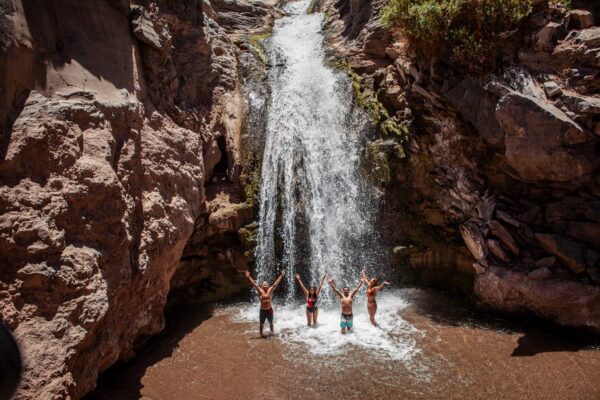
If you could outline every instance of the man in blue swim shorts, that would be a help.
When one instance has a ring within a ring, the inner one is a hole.
[[[332,279],[327,279],[332,288],[339,297],[341,302],[342,310],[340,326],[342,335],[350,331],[353,327],[353,308],[352,310],[353,299],[363,284],[362,280],[360,280],[358,285],[355,290],[351,294],[349,287],[344,287],[342,293],[335,285]]]

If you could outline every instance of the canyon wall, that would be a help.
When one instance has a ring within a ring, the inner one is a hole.
[[[24,359],[24,374],[16,399],[48,399],[79,398],[95,386],[97,375],[118,360],[131,357],[135,346],[164,327],[163,311],[172,287],[184,288],[202,281],[219,268],[228,289],[216,288],[213,298],[239,288],[238,270],[248,264],[238,230],[253,219],[253,205],[244,189],[251,180],[253,156],[239,151],[245,110],[241,85],[244,70],[260,64],[250,38],[269,29],[275,14],[270,3],[187,0],[183,1],[73,0],[3,0],[0,4],[0,78],[0,309],[2,320],[18,339]],[[218,249],[209,241],[220,234],[230,239]],[[189,259],[201,260],[190,267]]]
[[[445,51],[429,58],[396,28],[384,28],[381,23],[382,0],[318,1],[313,8],[328,15],[326,27],[332,65],[348,70],[354,82],[355,98],[369,113],[380,134],[371,138],[365,154],[366,172],[379,187],[384,201],[380,226],[390,257],[402,280],[430,284],[475,294],[479,301],[502,311],[532,312],[558,323],[600,332],[600,207],[600,177],[598,173],[600,144],[600,29],[594,23],[600,16],[594,2],[574,1],[575,11],[543,1],[535,1],[533,11],[514,32],[507,33],[498,47],[498,66],[488,73],[473,73],[471,67],[454,62]]]

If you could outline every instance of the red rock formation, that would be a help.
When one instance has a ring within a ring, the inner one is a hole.
[[[2,2],[0,69],[0,125],[0,312],[22,347],[25,372],[16,399],[79,398],[94,387],[98,373],[120,359],[130,357],[137,342],[163,329],[163,311],[175,271],[199,215],[213,212],[205,206],[204,183],[213,177],[216,164],[227,154],[226,170],[222,172],[234,191],[241,191],[239,139],[243,109],[238,76],[238,49],[215,20],[220,15],[207,2],[187,1],[177,2],[143,1],[131,6],[127,0],[26,0]],[[267,5],[246,4],[258,12],[235,32],[263,28],[273,18]]]

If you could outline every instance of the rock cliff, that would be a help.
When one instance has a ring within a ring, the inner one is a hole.
[[[0,79],[0,310],[3,322],[13,331],[24,353],[24,375],[16,399],[48,399],[79,398],[95,386],[97,375],[119,359],[130,358],[137,343],[163,329],[163,311],[172,287],[182,288],[202,282],[211,263],[222,265],[221,273],[235,283],[237,270],[246,260],[236,231],[254,218],[245,190],[252,169],[247,157],[239,150],[245,109],[241,85],[246,65],[258,64],[250,38],[269,29],[276,11],[271,3],[187,0],[183,1],[73,0],[7,0],[0,2]],[[206,250],[206,243],[217,234],[231,236],[229,243]],[[209,263],[185,266],[187,258],[212,259]],[[226,293],[236,290],[232,283]]]
[[[443,49],[432,57],[413,45],[400,29],[382,27],[381,18],[384,1],[318,1],[315,7],[328,15],[327,30],[333,64],[348,70],[354,81],[355,97],[368,111],[380,133],[371,139],[365,158],[370,178],[380,186],[385,205],[382,213],[385,239],[402,278],[474,293],[480,301],[503,311],[529,311],[562,324],[600,331],[599,217],[600,179],[598,174],[600,142],[600,80],[598,10],[594,2],[573,2],[573,10],[545,1],[535,1],[533,11],[514,32],[508,32],[498,45],[497,65],[483,73],[472,73],[476,68],[455,62]]]

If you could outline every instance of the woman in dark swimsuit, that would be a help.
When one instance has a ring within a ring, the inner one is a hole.
[[[362,272],[362,279],[367,285],[367,298],[368,300],[367,305],[370,321],[372,325],[377,326],[377,324],[375,321],[375,315],[377,311],[377,307],[376,296],[379,291],[384,287],[391,284],[388,282],[384,282],[378,286],[378,278],[373,278],[369,280],[366,275],[364,269]]]
[[[318,313],[317,300],[323,285],[324,281],[327,276],[327,274],[323,277],[317,290],[315,287],[311,287],[307,290],[300,278],[300,274],[296,274],[296,279],[298,282],[306,297],[307,305],[306,313],[308,326],[316,326],[317,322]]]

